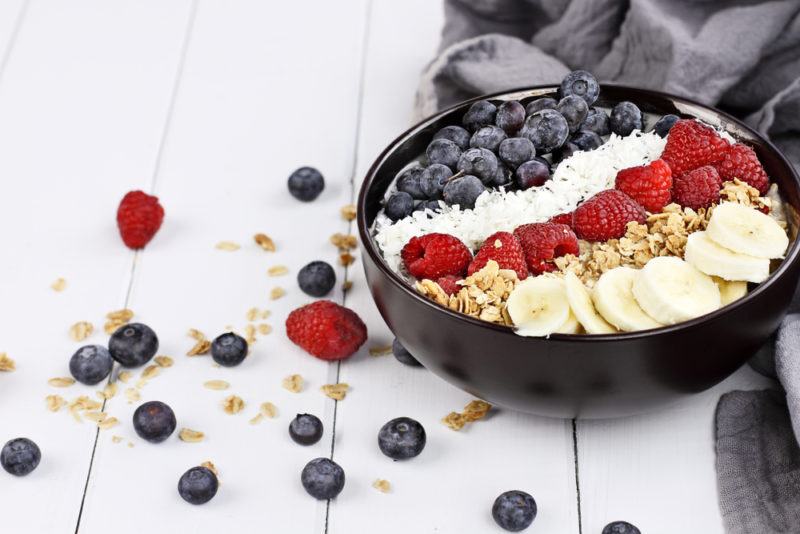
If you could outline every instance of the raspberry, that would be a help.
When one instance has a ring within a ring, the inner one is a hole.
[[[659,159],[647,165],[625,169],[618,172],[616,179],[616,188],[626,194],[651,213],[658,213],[671,201],[672,173],[670,167],[663,160]]]
[[[432,233],[418,237],[413,237],[402,249],[401,256],[406,268],[411,275],[417,278],[435,279],[448,275],[463,275],[472,258],[471,252],[460,240],[450,234]]]
[[[452,295],[458,293],[462,286],[458,285],[459,277],[451,275],[446,275],[448,276],[441,277],[436,280],[437,284],[441,287],[443,291],[449,295]]]
[[[529,276],[524,253],[521,245],[515,236],[508,232],[497,232],[487,238],[475,257],[473,261],[469,264],[467,274],[470,275],[484,267],[489,260],[495,260],[501,269],[510,269],[515,271],[519,279],[523,280]]]
[[[624,236],[628,222],[634,221],[643,224],[646,218],[645,210],[626,194],[618,190],[607,190],[599,193],[584,202],[575,209],[573,228],[578,237],[591,241],[604,241]]]
[[[363,322],[356,313],[331,301],[321,300],[291,311],[285,322],[287,336],[293,342],[314,356],[324,360],[340,360],[348,357],[357,351],[367,338],[367,328]]]
[[[161,226],[164,216],[164,211],[157,198],[140,191],[131,191],[124,196],[118,208],[117,215],[117,222],[121,237],[126,246],[132,249],[141,249],[152,239]]]
[[[765,195],[769,187],[769,180],[766,173],[756,155],[753,149],[746,145],[737,143],[731,146],[725,154],[723,159],[715,165],[716,168],[722,181],[732,181],[735,177],[759,190],[760,194]]]
[[[552,217],[548,222],[559,224],[563,224],[572,227],[573,221],[573,212],[568,212],[570,213],[565,213],[557,215]]]
[[[683,119],[676,122],[669,132],[665,148],[661,157],[670,167],[674,178],[702,166],[716,164],[722,160],[729,146],[728,142],[720,137],[715,130],[694,120]]]
[[[549,272],[558,269],[552,261],[556,257],[563,256],[567,254],[579,254],[579,248],[576,235],[569,226],[563,224],[549,223],[533,223],[520,226],[514,230],[514,234],[520,242],[525,255],[528,268],[532,274],[538,275],[544,272]]]
[[[706,208],[718,202],[720,198],[720,192],[722,181],[716,169],[711,166],[705,166],[694,170],[686,174],[675,179],[672,192],[674,201],[683,207],[687,207],[696,210],[700,208]]]

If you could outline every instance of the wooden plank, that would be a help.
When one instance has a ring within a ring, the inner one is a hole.
[[[537,417],[501,410],[487,419],[457,433],[447,428],[439,420],[452,410],[459,410],[472,398],[422,369],[409,368],[398,363],[392,356],[368,356],[367,348],[390,344],[393,338],[371,300],[360,262],[348,271],[354,285],[346,300],[366,321],[371,336],[367,347],[341,365],[340,380],[352,385],[352,392],[337,407],[335,460],[346,469],[349,485],[332,505],[328,533],[370,532],[377,526],[382,533],[430,532],[455,533],[497,530],[489,511],[496,496],[509,489],[523,489],[535,496],[541,510],[533,528],[538,532],[578,533],[571,422]],[[422,68],[434,56],[443,19],[441,2],[375,0],[369,35],[356,185],[372,161],[390,140],[409,126],[416,85]],[[406,462],[394,462],[382,455],[375,442],[379,428],[387,421],[400,415],[416,418],[425,426],[429,442],[420,457]],[[378,478],[389,480],[393,489],[384,495],[370,486]]]
[[[334,403],[318,390],[335,376],[335,367],[306,355],[285,337],[283,323],[289,311],[311,300],[297,289],[295,274],[306,263],[320,258],[336,265],[337,253],[328,236],[347,227],[338,210],[349,201],[359,76],[365,2],[334,3],[319,1],[274,3],[241,0],[224,2],[201,2],[155,187],[167,213],[163,230],[139,258],[129,303],[141,319],[155,328],[161,339],[160,353],[172,356],[176,363],[141,389],[142,401],[159,399],[173,406],[180,425],[207,433],[202,443],[183,443],[175,436],[156,446],[136,438],[129,420],[138,403],[129,404],[121,394],[108,402],[108,411],[122,422],[119,428],[101,433],[95,457],[95,472],[88,488],[81,531],[95,532],[113,524],[115,533],[154,531],[166,525],[179,525],[188,532],[249,532],[257,529],[281,532],[323,532],[327,505],[306,495],[298,479],[305,462],[329,452]],[[248,323],[245,312],[252,307],[269,310],[273,334],[259,337],[246,361],[237,368],[215,368],[209,356],[190,358],[184,355],[193,342],[185,333],[191,326],[215,337],[230,324],[241,332]],[[205,506],[192,509],[177,496],[176,484],[183,471],[205,460],[212,460],[220,470],[222,486],[216,498]],[[300,165],[316,165],[327,177],[326,191],[312,204],[301,203],[287,194],[286,177]],[[288,438],[287,425],[295,413],[316,413],[326,424],[326,438],[312,447],[297,446]],[[265,400],[276,404],[279,418],[251,425],[247,422]],[[228,416],[220,406],[224,396],[238,394],[247,403],[243,413]],[[303,393],[291,393],[280,387],[283,377],[300,373],[307,381]],[[263,251],[252,242],[255,232],[269,233],[278,247],[274,254]],[[210,391],[202,386],[209,379],[222,379],[232,384],[228,391]],[[268,267],[285,264],[290,273],[282,277],[267,277]],[[214,249],[223,240],[238,242],[242,249],[230,252]],[[136,521],[119,521],[130,512],[130,502],[149,513],[136,515]],[[286,288],[287,296],[272,302],[267,295],[274,286]],[[125,437],[123,443],[112,443],[113,434]],[[348,28],[336,21],[352,21]]]
[[[714,414],[719,397],[725,392],[736,389],[761,389],[775,386],[773,382],[745,367],[716,387],[678,405],[655,413],[614,420],[582,421],[578,423],[578,442],[583,532],[600,532],[604,525],[614,520],[628,520],[646,533],[699,532],[715,534],[724,532],[718,506],[713,435],[714,429]]]
[[[85,343],[104,343],[103,315],[123,303],[133,255],[120,242],[114,220],[116,206],[125,191],[145,184],[151,172],[154,142],[162,125],[163,110],[174,65],[172,42],[185,17],[185,4],[145,1],[121,9],[118,3],[81,0],[73,2],[39,1],[30,4],[0,84],[0,171],[5,187],[0,199],[0,224],[6,255],[0,267],[0,321],[3,325],[0,351],[6,351],[18,362],[18,371],[0,377],[0,441],[22,435],[34,439],[44,452],[40,468],[26,478],[12,480],[2,472],[3,523],[10,531],[39,532],[72,531],[76,522],[95,436],[93,423],[78,424],[65,412],[50,414],[45,409],[45,396],[54,392],[70,399],[82,394],[94,397],[94,388],[76,385],[62,391],[47,386],[48,378],[68,375],[68,359],[79,345],[68,338],[68,326],[79,320],[93,321],[97,332]],[[59,294],[48,287],[58,277],[66,278],[67,288]]]

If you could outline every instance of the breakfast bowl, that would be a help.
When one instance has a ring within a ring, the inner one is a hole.
[[[590,335],[556,333],[542,337],[521,337],[512,326],[483,321],[439,304],[419,293],[408,279],[388,264],[374,238],[374,225],[397,174],[422,153],[442,126],[460,124],[464,112],[482,98],[496,104],[514,100],[524,104],[538,98],[556,96],[559,86],[540,86],[490,95],[456,105],[416,124],[391,143],[370,168],[361,188],[357,208],[363,262],[369,288],[380,313],[400,342],[431,372],[472,395],[499,406],[540,415],[564,418],[603,418],[629,415],[653,410],[714,386],[741,366],[769,341],[786,313],[800,277],[800,246],[795,239],[796,214],[800,208],[800,177],[790,164],[771,143],[734,117],[691,100],[654,91],[603,84],[597,106],[610,107],[623,100],[635,103],[646,117],[644,129],[652,125],[654,115],[672,114],[701,121],[753,149],[771,181],[778,186],[787,217],[791,242],[780,264],[774,262],[768,278],[736,301],[701,316],[675,324],[640,331]]]

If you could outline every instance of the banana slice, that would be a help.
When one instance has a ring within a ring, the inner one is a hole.
[[[707,232],[700,231],[689,234],[685,250],[685,260],[703,273],[716,276],[729,281],[747,281],[757,283],[764,281],[769,275],[770,260],[734,252],[718,244],[710,239]]]
[[[721,305],[725,306],[743,297],[747,294],[748,290],[747,282],[741,281],[730,281],[714,276],[712,276],[720,291],[721,301]]]
[[[564,279],[568,302],[572,312],[578,321],[589,334],[600,334],[613,333],[617,331],[614,327],[605,320],[596,310],[592,302],[590,293],[581,281],[574,273],[570,271],[566,275]]]
[[[570,311],[567,321],[555,332],[561,334],[577,334],[581,332],[581,325],[576,317],[572,311]]]
[[[547,336],[560,330],[569,319],[570,311],[563,282],[555,278],[539,276],[529,278],[518,284],[509,297],[507,303],[507,310],[516,328],[516,333],[523,336],[534,337]]]
[[[626,267],[618,267],[604,273],[594,286],[592,297],[597,310],[605,320],[624,331],[635,331],[656,328],[662,325],[646,313],[639,305],[634,297],[632,290],[635,281],[638,277],[639,271]]]
[[[789,241],[786,231],[772,218],[753,208],[729,202],[721,204],[714,209],[706,230],[709,238],[718,244],[735,252],[752,256],[769,259],[782,258],[789,245]]]
[[[657,257],[648,261],[633,282],[632,292],[637,302],[647,314],[663,324],[674,324],[706,314],[721,307],[721,298],[719,289],[711,278],[688,263],[676,257]]]

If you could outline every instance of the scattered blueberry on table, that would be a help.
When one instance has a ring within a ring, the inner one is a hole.
[[[323,434],[323,423],[319,418],[311,414],[298,414],[290,423],[288,431],[291,438],[294,442],[303,445],[311,445],[317,443],[321,438]]]
[[[141,438],[151,443],[159,443],[165,441],[174,431],[177,425],[176,417],[172,409],[165,403],[158,401],[150,401],[142,404],[135,411],[133,417],[133,425],[136,432]]]
[[[312,167],[301,167],[294,171],[288,178],[288,188],[291,195],[297,199],[305,202],[309,202],[315,200],[320,195],[324,188],[324,177],[318,170]]]
[[[113,360],[109,351],[105,347],[98,345],[87,345],[78,349],[71,358],[69,364],[70,374],[79,382],[86,385],[95,385],[107,378],[112,370],[113,364]]]
[[[231,367],[236,366],[242,363],[248,354],[248,343],[244,338],[233,332],[227,332],[214,339],[210,349],[213,360],[220,365],[226,367]]]
[[[625,521],[617,521],[610,523],[603,528],[602,534],[641,534],[640,530],[633,525]]]
[[[312,261],[300,269],[297,276],[297,281],[301,290],[308,295],[314,297],[322,297],[328,294],[334,288],[336,281],[336,275],[332,266],[326,262],[322,261]]]
[[[178,487],[178,491],[181,497],[187,502],[194,505],[204,504],[211,500],[217,493],[219,486],[218,478],[213,471],[206,467],[200,466],[196,466],[191,468],[183,474],[179,480]]]
[[[408,366],[421,366],[421,364],[400,342],[396,337],[392,344],[392,352],[395,358],[400,362]]]
[[[415,420],[407,417],[400,417],[387,422],[380,430],[378,436],[378,445],[383,454],[394,460],[403,460],[412,458],[418,456],[423,450],[426,444],[426,433],[422,425]]]
[[[301,482],[307,493],[316,499],[321,500],[326,500],[335,498],[343,490],[345,483],[345,474],[343,469],[335,462],[327,458],[317,458],[309,462],[302,471],[301,476]]]
[[[530,526],[534,520],[537,514],[537,506],[533,497],[525,492],[517,490],[513,490],[502,493],[495,501],[492,507],[492,517],[499,526],[507,531],[516,532],[522,531]]]
[[[20,437],[7,442],[0,451],[0,463],[5,471],[15,476],[24,476],[29,474],[36,469],[40,462],[41,458],[41,452],[38,446],[31,439]]]
[[[118,328],[111,336],[108,347],[111,357],[125,367],[138,367],[150,361],[158,350],[159,342],[155,332],[148,326],[141,323],[129,323]]]

